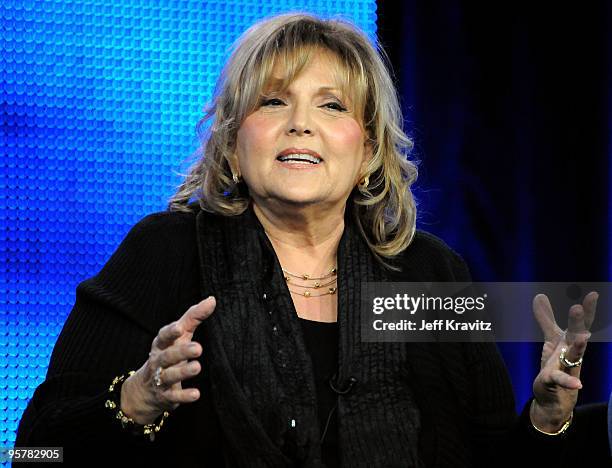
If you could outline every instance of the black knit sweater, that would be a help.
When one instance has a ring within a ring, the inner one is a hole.
[[[16,446],[65,446],[65,461],[81,466],[91,460],[135,463],[139,466],[248,466],[256,467],[321,466],[321,423],[317,408],[315,378],[295,311],[274,251],[252,209],[237,217],[219,217],[192,206],[191,213],[163,212],[146,217],[134,227],[101,271],[78,286],[76,302],[54,348],[46,380],[38,387],[25,412],[18,431]],[[342,467],[423,466],[437,467],[499,466],[517,455],[516,446],[538,450],[526,459],[540,456],[553,466],[561,466],[575,429],[558,438],[546,438],[530,430],[525,412],[517,420],[509,377],[494,344],[361,343],[358,308],[362,281],[468,281],[470,276],[462,259],[433,235],[418,231],[412,243],[399,260],[404,271],[391,275],[375,261],[346,210],[345,229],[338,250],[338,386],[345,389],[352,379],[356,382],[348,393],[337,398],[338,444]],[[180,317],[188,308],[210,294],[217,298],[217,309],[198,329],[193,339],[203,344],[202,374],[186,383],[201,389],[201,400],[175,409],[154,444],[125,432],[104,406],[108,386],[113,377],[144,364],[153,339],[160,327]]]

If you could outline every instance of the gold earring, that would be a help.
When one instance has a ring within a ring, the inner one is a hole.
[[[369,184],[369,177],[370,176],[366,175],[361,180],[359,184],[362,189],[364,190],[368,188]]]
[[[232,173],[232,177],[233,181],[236,185],[240,182],[240,176],[235,173]]]

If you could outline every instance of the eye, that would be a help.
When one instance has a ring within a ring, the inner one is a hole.
[[[339,103],[334,101],[327,103],[322,106],[323,107],[333,110],[342,112],[346,112],[348,110]]]
[[[263,98],[260,103],[260,106],[277,106],[284,105],[284,102],[278,98]]]

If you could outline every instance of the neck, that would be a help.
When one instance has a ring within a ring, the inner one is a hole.
[[[306,273],[315,276],[321,275],[329,272],[330,268],[336,266],[336,253],[344,228],[344,206],[341,211],[327,212],[320,210],[280,210],[273,207],[263,206],[254,202],[253,209],[271,242],[283,268],[289,271],[300,274]]]

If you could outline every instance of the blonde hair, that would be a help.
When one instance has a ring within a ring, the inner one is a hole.
[[[187,211],[189,202],[195,197],[203,210],[227,216],[239,215],[246,210],[250,201],[247,186],[233,182],[230,163],[235,148],[238,129],[247,116],[256,109],[277,62],[286,73],[280,87],[284,90],[306,65],[313,53],[322,49],[330,52],[338,59],[340,86],[351,95],[354,108],[372,148],[372,157],[361,180],[369,180],[369,184],[359,183],[349,197],[360,232],[377,258],[390,268],[396,269],[383,260],[392,259],[409,245],[415,233],[416,217],[416,204],[410,188],[417,178],[417,165],[406,157],[413,144],[402,128],[402,115],[395,87],[385,64],[386,56],[379,45],[380,56],[363,32],[350,23],[335,19],[327,20],[304,14],[288,14],[273,17],[255,24],[238,39],[217,83],[214,96],[197,126],[203,141],[198,152],[199,158],[170,200],[169,209],[173,211]]]

